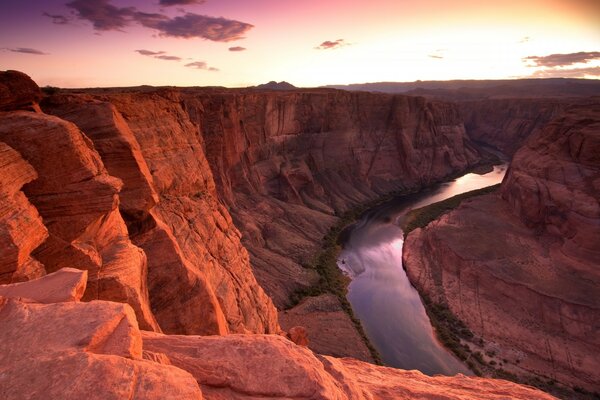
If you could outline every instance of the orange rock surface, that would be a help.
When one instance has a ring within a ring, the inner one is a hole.
[[[451,377],[429,377],[417,371],[406,371],[377,366],[352,359],[341,359],[325,356],[318,356],[306,349],[276,335],[231,335],[223,337],[171,336],[142,332],[144,350],[165,355],[171,364],[189,372],[197,379],[205,398],[213,400],[270,398],[275,399],[376,399],[380,400],[417,399],[552,399],[555,398],[537,390],[505,381],[461,376]]]
[[[64,267],[74,267],[88,270],[88,288],[85,295],[86,300],[101,298],[129,302],[137,312],[141,324],[148,329],[159,329],[150,310],[145,284],[146,266],[146,257],[142,250],[132,244],[128,236],[126,226],[118,211],[118,193],[123,183],[107,173],[98,154],[89,140],[72,124],[53,116],[25,111],[0,113],[0,139],[13,147],[34,167],[39,178],[25,187],[25,194],[41,214],[50,236],[35,252],[35,257],[43,263],[47,272],[52,272]]]
[[[43,266],[31,256],[32,251],[40,245],[47,238],[48,233],[36,209],[31,204],[21,190],[23,185],[37,178],[37,174],[31,165],[22,158],[19,153],[5,143],[0,142],[0,283],[7,283],[30,279],[41,276],[45,273]]]
[[[600,204],[600,103],[592,106],[574,107],[533,135],[515,155],[500,192],[463,202],[460,207],[408,236],[404,248],[404,264],[412,283],[439,303],[445,303],[475,334],[484,338],[501,359],[506,359],[518,374],[532,374],[594,391],[599,389],[600,377],[598,367],[600,339],[595,333],[600,323],[600,299],[597,294],[600,283]]]
[[[81,300],[85,291],[87,283],[87,271],[71,268],[64,268],[35,280],[5,285],[0,285],[0,296],[10,298],[20,298],[39,303],[75,302]]]

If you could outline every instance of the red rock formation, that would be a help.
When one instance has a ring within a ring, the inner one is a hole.
[[[147,94],[129,94],[93,99],[88,96],[55,96],[44,103],[44,109],[76,123],[93,141],[110,172],[124,181],[124,201],[120,208],[127,220],[132,241],[144,249],[149,261],[148,284],[152,308],[163,330],[170,333],[201,334],[224,334],[230,332],[277,332],[279,329],[275,310],[270,300],[256,283],[249,266],[247,253],[240,243],[239,234],[225,208],[218,199],[212,177],[197,130],[177,104],[166,94],[162,96]],[[154,207],[157,200],[153,192],[160,194],[160,202]],[[145,204],[133,204],[145,199]],[[136,175],[130,171],[137,169]]]
[[[272,92],[185,92],[185,107],[192,120],[200,126],[218,190],[228,205],[238,226],[242,230],[244,244],[251,253],[254,270],[258,280],[279,307],[287,306],[291,292],[314,283],[314,272],[300,266],[311,261],[323,236],[336,221],[335,214],[393,191],[420,187],[474,164],[480,158],[466,137],[458,112],[453,106],[445,103],[431,103],[419,98],[365,93],[353,93],[331,90],[276,93]]]
[[[460,207],[420,230],[413,231],[407,238],[404,248],[404,263],[412,283],[439,303],[445,303],[477,335],[483,337],[497,354],[513,365],[508,367],[518,374],[534,374],[591,390],[598,390],[600,379],[597,361],[600,356],[600,339],[595,333],[600,323],[600,299],[597,295],[600,282],[600,249],[600,201],[600,103],[592,106],[574,107],[530,138],[515,155],[499,194],[492,194],[464,202]]]
[[[505,98],[503,99],[496,99],[462,102],[458,103],[468,136],[472,139],[499,149],[507,156],[512,156],[522,145],[528,137],[536,133],[551,120],[561,114],[569,103],[563,99],[515,98]]]
[[[43,224],[37,211],[29,202],[25,196],[20,190],[23,185],[35,179],[37,175],[34,169],[13,149],[4,143],[0,142],[0,283],[7,283],[31,279],[44,274],[44,268],[38,261],[31,257],[32,251],[40,245],[48,236],[47,229]]]
[[[20,298],[39,303],[44,303],[73,302],[81,300],[85,291],[87,282],[87,271],[84,271],[72,268],[64,268],[53,273],[46,275],[39,279],[19,283],[4,285],[0,285],[0,296],[10,298]]]
[[[91,142],[72,124],[52,116],[23,111],[0,114],[0,139],[16,149],[38,172],[39,178],[26,186],[25,193],[38,210],[49,232],[49,237],[35,252],[35,257],[43,263],[47,272],[52,272],[64,267],[75,267],[89,271],[89,281],[85,299],[89,300],[101,298],[129,302],[135,309],[142,325],[147,329],[159,329],[150,310],[145,286],[146,258],[142,250],[133,245],[128,238],[126,227],[118,211],[118,193],[123,183],[119,179],[109,176]]]
[[[542,392],[505,381],[467,377],[460,375],[453,377],[429,377],[417,371],[406,371],[376,366],[351,359],[340,359],[324,356],[316,356],[308,350],[276,335],[231,335],[223,337],[171,336],[142,332],[145,351],[166,356],[171,364],[189,372],[196,378],[206,399],[240,399],[273,398],[356,399],[484,399],[553,399],[553,397]]]
[[[97,301],[86,303],[66,303],[46,304],[28,303],[0,297],[0,397],[7,400],[28,399],[138,399],[163,399],[167,398],[202,399],[200,389],[190,374],[177,368],[142,360],[142,342],[133,310],[126,304]]]
[[[308,297],[295,307],[288,310],[279,311],[279,319],[282,329],[289,332],[297,325],[304,327],[308,333],[309,348],[316,353],[331,355],[337,357],[350,357],[367,362],[374,362],[371,352],[358,332],[354,324],[342,307],[336,296],[331,294],[325,294],[320,296]]]
[[[40,90],[36,83],[27,75],[18,71],[9,70],[7,71],[0,71],[0,111],[6,111],[23,109],[32,110],[32,109],[39,110],[36,103],[41,99],[42,95]]]
[[[428,377],[416,371],[410,372],[375,366],[354,360],[316,356],[307,349],[277,335],[230,335],[222,337],[170,336],[152,332],[140,332],[130,305],[101,301],[40,304],[0,296],[0,396],[6,400],[59,398],[67,400],[83,398],[96,399],[207,399],[212,400],[269,398],[286,399],[309,398],[326,400],[424,398],[498,399],[502,398],[529,399],[552,399],[544,393],[508,382],[464,377]],[[22,284],[22,288],[39,289],[47,293],[56,288],[56,277],[73,271],[61,271],[54,276]],[[86,281],[80,278],[77,292],[82,292]]]

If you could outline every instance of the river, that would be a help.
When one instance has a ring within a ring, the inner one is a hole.
[[[409,370],[416,369],[430,375],[438,374],[451,375],[458,373],[472,375],[469,369],[458,359],[438,342],[418,293],[410,283],[402,266],[403,233],[398,223],[399,219],[410,210],[443,200],[458,194],[496,184],[502,181],[507,165],[495,166],[493,171],[483,175],[469,173],[453,181],[441,184],[417,194],[393,200],[367,211],[345,236],[342,250],[338,258],[338,266],[352,278],[347,297],[357,318],[359,318],[369,339],[380,354],[385,365]]]

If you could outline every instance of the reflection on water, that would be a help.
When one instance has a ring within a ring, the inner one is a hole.
[[[396,200],[370,210],[356,224],[348,236],[338,260],[338,266],[353,278],[349,287],[348,298],[356,316],[360,319],[369,339],[381,355],[386,365],[406,369],[417,369],[427,374],[440,374],[453,375],[457,373],[471,374],[469,370],[456,358],[438,343],[417,291],[411,285],[402,267],[403,232],[396,223],[400,217],[410,210],[443,200],[458,194],[499,183],[505,174],[506,166],[495,166],[493,171],[485,175],[467,174],[453,181],[439,185],[431,190]]]

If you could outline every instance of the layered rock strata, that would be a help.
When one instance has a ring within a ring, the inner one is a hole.
[[[485,340],[489,348],[517,374],[531,374],[594,391],[599,389],[600,377],[597,366],[600,342],[596,333],[600,325],[600,299],[597,293],[600,286],[600,157],[600,102],[591,106],[572,107],[533,136],[517,151],[499,192],[466,201],[458,208],[430,224],[426,228],[413,231],[407,238],[404,248],[404,265],[413,284],[436,302],[443,303],[477,335]]]
[[[188,119],[178,103],[166,96],[136,95],[113,96],[110,100],[85,96],[56,96],[44,104],[44,109],[75,123],[90,137],[110,172],[123,180],[121,211],[127,223],[131,240],[143,249],[148,258],[148,287],[152,310],[164,332],[187,334],[218,334],[252,332],[274,333],[279,330],[275,308],[256,282],[249,265],[248,254],[241,244],[239,231],[235,227],[227,210],[218,199],[212,176],[197,129]]]

